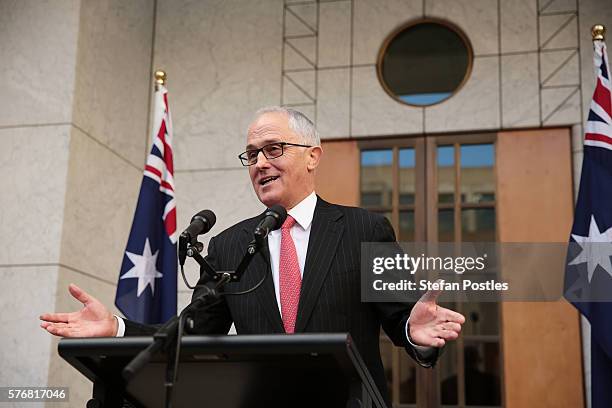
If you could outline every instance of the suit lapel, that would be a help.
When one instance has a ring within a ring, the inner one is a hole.
[[[273,329],[274,333],[285,333],[276,299],[274,284],[271,271],[269,250],[266,239],[265,245],[260,251],[252,260],[248,268],[249,272],[244,274],[242,278],[247,278],[245,288],[250,288],[254,286],[266,276],[266,278],[261,287],[254,291],[253,294],[257,299],[262,307]],[[252,238],[254,228],[260,220],[258,217],[256,225],[255,223],[252,228],[244,228],[245,243],[241,246],[245,249]]]
[[[298,308],[295,332],[303,332],[310,318],[325,279],[329,271],[337,247],[343,232],[344,226],[341,212],[334,206],[318,198],[313,218],[309,240]]]

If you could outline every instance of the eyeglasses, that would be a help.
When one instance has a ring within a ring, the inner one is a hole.
[[[258,159],[259,152],[263,153],[266,159],[268,160],[277,158],[283,155],[285,146],[310,147],[313,146],[284,142],[274,142],[266,145],[258,149],[248,150],[242,153],[238,156],[241,161],[243,166],[250,166],[256,164]]]

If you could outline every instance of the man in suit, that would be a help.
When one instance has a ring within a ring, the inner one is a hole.
[[[457,339],[464,320],[463,315],[435,305],[436,293],[428,292],[414,305],[399,303],[362,303],[360,293],[360,248],[362,242],[395,242],[395,234],[386,218],[359,208],[347,207],[327,203],[315,194],[315,172],[322,154],[319,137],[312,123],[301,113],[291,109],[273,107],[259,110],[248,130],[246,151],[239,156],[243,165],[247,166],[254,189],[260,201],[266,206],[281,205],[288,210],[288,217],[281,228],[270,233],[262,256],[255,257],[240,282],[226,285],[226,292],[241,292],[253,287],[265,277],[262,286],[244,295],[224,297],[195,314],[195,332],[203,334],[227,333],[233,322],[238,334],[324,332],[349,332],[384,397],[388,396],[379,347],[379,333],[381,325],[395,345],[403,347],[422,367],[434,366],[440,348],[447,341]],[[43,315],[41,326],[53,334],[63,336],[101,336],[151,334],[155,328],[114,317],[100,302],[72,284],[69,291],[85,305],[80,312]],[[215,270],[233,270],[243,255],[263,214],[236,224],[210,240],[207,258]],[[201,286],[193,294],[197,296],[204,290]],[[207,284],[202,276],[200,285]]]

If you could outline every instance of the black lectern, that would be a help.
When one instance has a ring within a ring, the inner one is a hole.
[[[182,341],[178,378],[173,395],[173,406],[178,407],[225,407],[229,408],[264,407],[373,407],[382,408],[386,406],[349,334],[322,334],[213,336],[185,336]],[[167,360],[164,354],[156,355],[126,386],[120,371],[137,353],[152,343],[152,337],[62,339],[58,345],[59,354],[68,362],[93,382],[93,398],[88,403],[88,408],[122,407],[124,399],[136,407],[162,407],[164,403],[164,380]]]

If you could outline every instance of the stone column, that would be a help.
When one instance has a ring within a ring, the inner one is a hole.
[[[101,299],[106,305],[112,305],[120,265],[135,206],[146,150],[151,78],[151,60],[155,3],[150,1],[9,0],[0,2],[0,73],[4,83],[0,98],[0,136],[3,146],[0,152],[0,168],[5,176],[5,190],[0,199],[2,234],[0,241],[0,292],[1,324],[5,334],[0,342],[0,386],[70,386],[71,406],[84,406],[92,385],[57,355],[57,341],[38,327],[38,314],[49,311],[75,311],[80,305],[67,293],[67,284],[74,282]]]

